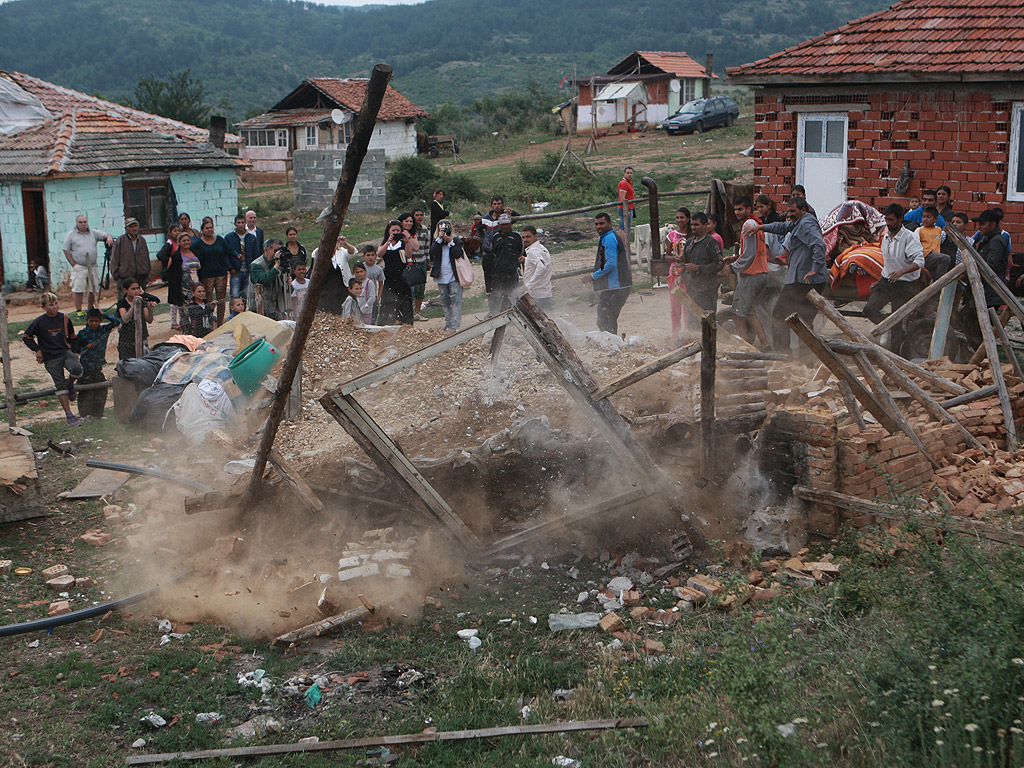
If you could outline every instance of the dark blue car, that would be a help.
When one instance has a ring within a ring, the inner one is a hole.
[[[730,97],[713,97],[706,99],[696,99],[685,104],[671,117],[663,123],[662,128],[670,135],[677,133],[699,133],[714,127],[733,125],[739,114],[738,104]]]

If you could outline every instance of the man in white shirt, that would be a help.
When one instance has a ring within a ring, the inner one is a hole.
[[[552,261],[549,251],[539,242],[537,229],[531,225],[526,225],[521,231],[521,235],[525,248],[525,252],[521,259],[523,266],[523,281],[525,290],[545,312],[549,313],[553,307],[552,274]]]
[[[884,210],[887,229],[881,244],[884,262],[881,278],[873,287],[863,310],[864,315],[877,325],[887,316],[881,310],[889,303],[894,313],[917,293],[917,283],[924,265],[924,254],[920,239],[915,233],[903,226],[905,210],[901,205],[893,203]],[[899,350],[905,331],[900,323],[890,333],[889,348]]]
[[[245,220],[246,232],[256,237],[258,248],[257,253],[263,253],[265,243],[264,230],[257,225],[257,215],[255,211],[250,209],[245,214]]]
[[[113,246],[114,240],[110,234],[90,228],[87,216],[79,215],[76,219],[76,227],[67,234],[62,245],[62,250],[72,269],[71,287],[76,314],[82,315],[83,295],[88,294],[88,309],[94,308],[96,296],[99,292],[99,280],[97,242],[103,241],[109,246]]]

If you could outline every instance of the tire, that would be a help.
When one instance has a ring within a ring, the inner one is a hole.
[[[435,145],[431,145],[428,149],[428,153],[431,158],[436,158],[440,155],[439,148]]]
[[[699,134],[704,132],[704,125],[702,121],[697,121],[694,126],[695,132]]]
[[[676,135],[676,131],[666,129],[666,131],[667,135],[672,136]]]
[[[727,116],[726,121],[726,127],[730,127],[734,124],[735,120],[735,118],[730,112]]]

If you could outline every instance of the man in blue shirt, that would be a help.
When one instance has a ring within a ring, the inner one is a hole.
[[[583,283],[592,282],[594,291],[599,293],[597,313],[597,322],[599,330],[617,334],[618,317],[631,291],[632,279],[629,261],[629,255],[613,228],[609,214],[599,213],[595,218],[595,226],[600,239],[593,273],[583,277]]]
[[[223,237],[225,240],[238,262],[235,266],[236,270],[230,277],[230,298],[247,297],[249,265],[260,256],[259,245],[257,238],[254,234],[246,230],[245,217],[241,215],[236,215],[234,221],[235,229]]]
[[[915,232],[922,224],[923,212],[926,207],[937,207],[937,190],[933,189],[927,189],[922,191],[922,204],[916,208],[907,212],[904,217],[908,229]],[[945,228],[946,222],[942,215],[939,215],[936,223],[939,228]]]

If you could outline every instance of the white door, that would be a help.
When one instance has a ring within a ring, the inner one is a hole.
[[[847,176],[847,130],[848,116],[843,113],[800,113],[799,120],[797,181],[805,187],[808,201],[821,218],[846,200]]]

